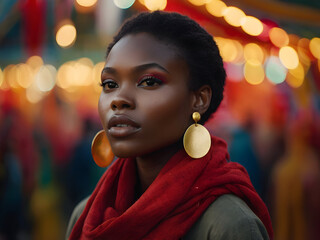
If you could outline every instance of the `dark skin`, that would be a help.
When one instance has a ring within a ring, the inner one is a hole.
[[[139,33],[125,36],[113,47],[108,56],[101,77],[101,82],[103,89],[99,101],[99,114],[114,154],[119,157],[135,157],[137,165],[138,186],[136,195],[141,195],[150,185],[170,158],[182,147],[182,140],[184,132],[193,122],[191,115],[195,110],[202,114],[208,109],[212,93],[210,87],[206,85],[195,91],[188,89],[189,73],[187,64],[179,54],[177,48],[159,40],[147,33]]]

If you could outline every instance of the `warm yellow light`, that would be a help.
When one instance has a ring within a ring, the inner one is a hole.
[[[310,40],[306,38],[303,38],[299,40],[297,46],[297,50],[300,61],[301,62],[305,65],[308,66],[310,66],[310,62],[312,57],[310,52],[309,47]]]
[[[10,65],[8,65],[4,70],[4,80],[10,88],[18,88],[19,86],[17,82],[17,66],[12,64]]]
[[[0,67],[0,90],[3,82],[4,77],[3,76],[3,71],[1,69]]]
[[[293,48],[289,46],[284,46],[286,47],[282,47],[279,52],[279,58],[282,64],[288,69],[293,69],[297,67],[299,63],[299,59],[297,53]]]
[[[289,44],[289,39],[288,35],[284,30],[280,28],[274,27],[269,32],[269,37],[271,41],[275,46],[279,47],[283,47]]]
[[[144,2],[145,6],[149,9],[147,10],[153,11],[160,10],[164,10],[167,4],[167,0],[145,0]]]
[[[253,85],[257,85],[263,82],[265,75],[263,67],[261,64],[253,64],[250,62],[246,62],[244,68],[244,76],[247,82]]]
[[[56,40],[58,45],[64,48],[72,46],[74,43],[75,42],[77,33],[76,34],[76,29],[73,25],[69,24],[64,24],[66,25],[61,26],[57,32],[56,35]]]
[[[101,92],[101,88],[99,83],[101,82],[101,73],[105,65],[105,63],[104,62],[100,62],[96,64],[93,69],[92,74],[92,84],[94,88],[95,92],[99,93]]]
[[[24,88],[26,88],[30,87],[33,82],[34,78],[34,72],[30,65],[28,64],[21,64],[17,65],[17,81],[20,86]]]
[[[39,56],[31,56],[31,58],[30,56],[26,62],[26,64],[28,64],[34,71],[38,71],[39,68],[43,65],[43,61],[41,57]]]
[[[35,77],[35,83],[38,89],[43,92],[47,92],[51,90],[52,90],[55,85],[56,75],[56,70],[54,66],[50,65],[45,65],[41,67]]]
[[[56,83],[60,88],[65,89],[70,88],[72,84],[71,81],[72,77],[72,62],[67,62],[60,66],[59,70],[58,68]]]
[[[294,69],[289,69],[288,74],[286,80],[287,84],[294,88],[298,88],[299,87],[303,84],[305,76],[305,72],[303,66],[299,63],[297,67]]]
[[[309,47],[312,54],[315,58],[320,59],[320,38],[314,38],[310,40]]]
[[[199,6],[200,6],[210,2],[212,0],[190,0],[188,1],[194,5]]]
[[[216,17],[222,17],[224,11],[227,7],[225,3],[219,0],[214,0],[212,1],[207,3],[206,6],[207,11],[211,14]]]
[[[252,16],[247,16],[243,18],[241,24],[241,28],[248,34],[253,36],[257,36],[261,34],[263,30],[263,26],[262,22],[258,19]]]
[[[237,47],[234,42],[233,40],[226,39],[217,37],[215,38],[214,38],[217,43],[218,47],[220,51],[221,56],[224,62],[231,62],[235,61],[238,55]]]
[[[91,7],[96,4],[97,0],[76,0],[76,1],[80,6],[85,7]]]
[[[135,0],[113,0],[115,5],[120,8],[123,9],[127,9],[129,8],[134,4]]]
[[[73,80],[73,85],[80,86],[87,86],[91,84],[91,81],[93,64],[91,60],[87,58],[81,58],[74,64],[73,69],[74,73],[73,76],[74,82]]]
[[[264,59],[264,53],[261,47],[258,45],[254,43],[248,43],[250,44],[246,44],[244,48],[244,57],[246,61],[251,63],[252,64],[262,64]]]
[[[242,19],[246,16],[244,12],[240,9],[236,7],[230,6],[232,7],[227,7],[223,12],[224,18],[226,21],[228,23],[233,26],[239,27],[240,26],[241,26]]]
[[[40,101],[43,98],[44,94],[44,93],[39,90],[35,83],[34,82],[31,86],[26,89],[26,97],[28,101],[32,103],[36,103]]]

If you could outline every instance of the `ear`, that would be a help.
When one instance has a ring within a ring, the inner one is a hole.
[[[198,89],[194,91],[193,107],[193,111],[196,111],[200,113],[200,115],[202,115],[206,112],[210,105],[212,95],[212,91],[209,85],[204,85]]]

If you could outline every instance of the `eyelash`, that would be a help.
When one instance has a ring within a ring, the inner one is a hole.
[[[162,85],[163,83],[164,82],[160,79],[159,78],[159,77],[151,75],[145,75],[147,76],[143,76],[138,82],[138,86],[142,86],[143,83],[146,83],[151,80],[152,81],[158,85]],[[149,85],[145,86],[142,87],[152,87],[155,85],[150,86]]]
[[[151,75],[146,75],[139,79],[137,86],[146,87],[153,87],[156,85],[148,85],[148,81],[151,81],[158,86],[162,85],[165,82],[159,78],[161,77],[159,77]],[[103,89],[107,91],[118,87],[118,84],[113,80],[104,80],[100,85]],[[114,84],[113,87],[108,86],[108,89],[106,89],[106,86],[109,84]],[[147,85],[145,86],[141,85],[144,83],[146,83]]]

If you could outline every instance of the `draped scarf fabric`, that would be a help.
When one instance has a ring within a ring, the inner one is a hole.
[[[135,200],[136,170],[135,160],[130,158],[126,159],[120,158],[105,172],[88,201],[85,209],[73,228],[70,239],[115,239],[119,240],[126,239],[178,239],[185,235],[190,228],[214,200],[221,195],[231,193],[243,199],[257,216],[262,220],[272,240],[273,236],[271,222],[267,208],[254,189],[246,171],[242,166],[236,163],[226,161],[229,157],[225,141],[212,136],[212,145],[208,154],[201,159],[193,159],[188,156],[183,149],[174,155],[163,168],[154,181],[138,200]]]

